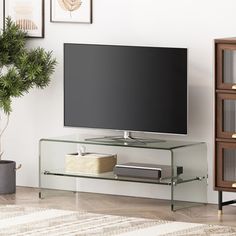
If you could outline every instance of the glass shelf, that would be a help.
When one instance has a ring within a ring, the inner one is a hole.
[[[127,147],[144,148],[148,149],[171,150],[190,146],[204,144],[204,142],[189,142],[185,141],[169,140],[158,140],[157,138],[156,142],[153,140],[150,142],[145,143],[145,139],[140,138],[141,142],[133,141],[127,142],[116,140],[109,140],[109,137],[92,137],[88,139],[88,137],[85,138],[79,135],[67,135],[69,136],[55,137],[56,138],[42,139],[39,141],[44,142],[42,141],[54,142],[60,142],[75,143],[82,144],[101,145],[112,146]]]
[[[197,202],[203,203],[207,201],[207,169],[206,146],[205,142],[193,142],[174,140],[152,140],[145,143],[145,139],[132,140],[128,142],[121,140],[113,140],[109,137],[92,137],[75,134],[66,136],[50,138],[44,138],[39,141],[39,177],[40,199],[44,190],[53,189],[69,190],[74,192],[81,191],[96,191],[100,185],[99,180],[105,180],[117,182],[120,181],[134,183],[138,183],[151,184],[150,188],[156,193],[155,197],[162,196],[162,191],[166,193],[164,199],[169,193],[171,206],[171,210],[176,210],[176,201]],[[168,178],[158,179],[160,180],[128,177],[118,177],[112,172],[107,172],[100,174],[96,174],[74,173],[65,171],[65,156],[69,153],[76,153],[83,146],[88,152],[103,153],[110,153],[117,154],[117,159],[118,163],[135,162],[165,165],[171,166],[172,175]],[[183,167],[183,173],[177,176],[176,167],[179,166]],[[86,179],[90,179],[91,185],[87,185]],[[106,185],[113,186],[113,183],[100,183]],[[154,191],[154,185],[159,191]],[[93,181],[97,179],[97,183]]]
[[[154,184],[171,185],[171,178],[159,179],[158,180],[150,179],[133,178],[129,177],[120,177],[116,176],[113,172],[107,172],[99,174],[90,174],[80,173],[66,172],[66,171],[62,169],[57,169],[59,170],[54,170],[46,171],[48,170],[43,171],[43,174],[46,175],[64,176],[71,177],[85,178],[98,179],[108,180],[123,181],[132,182],[145,183]],[[206,177],[202,176],[204,177],[188,177],[188,179],[185,175],[184,179],[179,176],[175,176],[174,178],[173,176],[173,184],[175,185],[188,182],[196,181],[200,181]]]

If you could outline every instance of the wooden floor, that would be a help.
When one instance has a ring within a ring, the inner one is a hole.
[[[116,215],[140,217],[146,218],[179,221],[201,223],[219,224],[223,225],[236,226],[236,207],[230,206],[224,207],[224,213],[221,219],[219,221],[217,214],[217,206],[210,204],[198,206],[173,212],[170,211],[170,201],[142,198],[138,198],[118,196],[87,193],[75,193],[60,191],[55,191],[47,193],[44,199],[39,199],[38,196],[39,190],[32,188],[18,187],[15,195],[0,195],[0,204],[14,204],[41,207],[74,210],[82,210],[96,213],[100,213]]]

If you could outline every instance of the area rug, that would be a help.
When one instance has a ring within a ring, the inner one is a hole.
[[[110,236],[114,235],[129,236],[177,236],[190,235],[194,236],[201,235],[218,235],[223,236],[236,235],[236,228],[213,225],[195,224],[191,223],[175,222],[156,220],[108,215],[96,214],[85,212],[80,212],[51,209],[47,209],[31,207],[26,207],[14,205],[9,205],[7,206],[0,206],[0,236],[7,236],[12,235],[23,236],[25,235],[40,236],[46,235],[53,236],[67,235],[72,236]]]

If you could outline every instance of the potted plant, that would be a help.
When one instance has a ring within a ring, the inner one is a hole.
[[[0,31],[0,114],[2,118],[3,113],[6,121],[5,124],[1,124],[0,135],[0,194],[4,194],[15,193],[16,182],[15,179],[16,164],[14,161],[2,160],[3,154],[4,154],[1,143],[3,135],[7,128],[9,121],[9,117],[12,110],[12,99],[15,98],[20,97],[27,93],[34,87],[42,89],[49,85],[51,75],[54,71],[56,64],[56,59],[52,57],[52,52],[46,52],[43,48],[29,49],[26,48],[26,33],[19,28],[9,17],[6,20],[5,28]]]

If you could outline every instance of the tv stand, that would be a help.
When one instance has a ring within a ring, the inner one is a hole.
[[[54,138],[41,139],[39,143],[39,186],[40,192],[39,197],[43,199],[43,193],[48,192],[52,189],[56,190],[58,189],[76,192],[80,190],[80,178],[97,180],[97,185],[100,186],[100,180],[125,182],[134,183],[140,183],[154,185],[161,188],[160,190],[170,194],[169,198],[172,212],[173,211],[198,204],[207,202],[207,171],[206,144],[201,142],[192,142],[172,140],[167,140],[163,142],[155,142],[143,144],[137,142],[125,144],[119,141],[107,142],[99,142],[95,139],[89,141],[76,134],[72,135]],[[87,150],[94,152],[110,153],[114,151],[118,156],[118,163],[126,163],[122,158],[122,148],[127,150],[126,154],[132,153],[131,157],[134,162],[147,163],[152,159],[153,164],[162,164],[171,166],[171,176],[166,178],[154,179],[146,179],[126,177],[118,177],[112,172],[107,172],[99,174],[73,173],[65,171],[65,156],[69,153],[76,153],[81,146],[85,146]],[[183,172],[180,176],[176,172],[176,166],[183,166]],[[139,158],[143,155],[142,151],[147,150],[142,159]]]
[[[101,143],[108,142],[120,142],[124,144],[125,145],[134,144],[147,145],[148,143],[152,143],[165,142],[165,140],[157,139],[148,139],[132,137],[131,132],[129,131],[124,131],[123,136],[107,136],[96,138],[88,138],[84,140],[88,141],[101,142]]]

